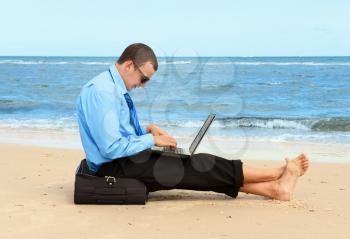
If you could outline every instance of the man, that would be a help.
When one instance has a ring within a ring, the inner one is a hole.
[[[304,174],[308,168],[308,159],[303,153],[291,161],[286,158],[286,165],[278,168],[266,169],[258,169],[243,165],[241,160],[228,160],[214,155],[200,153],[184,158],[167,156],[155,153],[151,149],[152,145],[176,147],[176,140],[164,130],[154,124],[150,124],[146,128],[140,126],[135,107],[128,92],[137,87],[144,87],[158,69],[157,59],[152,49],[145,44],[137,43],[127,47],[114,65],[94,78],[84,86],[77,100],[77,112],[80,134],[90,172],[99,176],[109,175],[117,177],[135,178],[145,183],[150,192],[160,190],[177,188],[182,189],[213,191],[236,197],[239,191],[260,195],[280,200],[290,200],[298,177]]]

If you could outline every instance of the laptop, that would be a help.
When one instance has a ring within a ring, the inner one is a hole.
[[[198,133],[194,139],[188,150],[187,149],[179,148],[164,147],[154,146],[152,147],[152,151],[157,152],[163,154],[170,155],[189,156],[194,154],[197,148],[207,131],[213,121],[215,117],[215,114],[210,113],[212,114],[209,114],[206,120],[202,126]]]

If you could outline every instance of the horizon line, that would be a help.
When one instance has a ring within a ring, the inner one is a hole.
[[[294,55],[267,55],[247,56],[238,56],[240,55],[234,56],[228,56],[230,55],[224,56],[220,56],[222,55],[216,56],[215,55],[209,56],[210,55],[204,56],[168,56],[161,55],[156,57],[165,58],[197,58],[195,57],[204,58],[212,57],[221,58],[237,57],[244,58],[262,58],[271,57],[269,58],[294,57],[296,58],[301,57],[331,57],[350,57],[350,55],[298,55],[300,56]],[[70,58],[77,57],[95,57],[116,58],[120,56],[96,55],[0,55],[0,57],[72,57]]]

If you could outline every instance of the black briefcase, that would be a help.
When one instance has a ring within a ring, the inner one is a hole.
[[[148,193],[145,184],[140,181],[136,179],[124,178],[116,178],[112,176],[108,176],[102,177],[95,176],[89,173],[89,170],[87,165],[86,160],[82,160],[80,164],[77,169],[75,177],[74,200],[74,204],[145,204],[148,197]]]

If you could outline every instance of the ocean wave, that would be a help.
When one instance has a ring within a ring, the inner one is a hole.
[[[204,84],[204,83],[200,85],[200,89],[203,90],[208,90],[213,91],[218,90],[218,91],[234,88],[234,84]]]
[[[79,62],[80,64],[87,65],[110,65],[114,63],[112,62]]]
[[[296,120],[290,119],[268,118],[226,118],[221,120],[221,121],[225,127],[235,127],[256,128],[278,129],[289,129],[306,130],[310,130],[310,126],[308,128],[309,120]]]
[[[276,81],[272,82],[266,82],[267,85],[282,85],[283,83],[279,81]]]
[[[81,61],[80,62],[74,61],[39,61],[21,60],[0,60],[0,64],[25,65],[68,65],[66,64],[73,65],[79,64],[88,65],[109,65],[113,63],[114,62],[100,62],[90,61],[92,62],[86,61],[87,62]]]
[[[350,119],[341,119],[337,118],[329,119],[283,119],[261,118],[220,118],[215,120],[211,126],[213,135],[220,137],[226,137],[231,135],[232,133],[237,136],[244,132],[243,137],[250,137],[274,139],[289,140],[297,140],[301,139],[310,140],[320,140],[331,141],[336,139],[340,142],[345,141],[350,143]],[[79,131],[76,117],[58,117],[56,118],[18,119],[0,119],[0,128],[5,129],[17,129],[40,130],[71,132],[77,133]],[[156,124],[177,136],[191,136],[203,125],[203,120],[175,120],[173,121],[157,121]],[[146,125],[151,122],[141,121],[141,125]],[[274,129],[281,130],[283,131],[274,131]],[[265,131],[263,129],[270,129]]]
[[[31,60],[15,59],[8,59],[6,60],[0,60],[0,64],[25,65],[63,65],[67,64],[74,65],[78,64],[87,65],[108,65],[113,64],[113,61],[47,61],[39,60],[35,61]],[[161,61],[160,60],[159,65],[166,65],[171,64],[175,65],[192,64],[192,61]]]
[[[305,118],[301,119],[273,118],[242,117],[238,118],[229,117],[227,118],[216,119],[211,127],[218,128],[254,128],[277,129],[284,129],[304,131],[335,132],[350,132],[350,118],[338,118],[316,119],[309,119]],[[186,128],[201,127],[204,121],[193,121],[174,121],[162,122],[161,124],[167,127],[179,127]]]
[[[311,129],[314,131],[335,131],[350,132],[350,119],[342,118],[332,118],[328,119],[322,119],[317,121],[312,124]]]
[[[70,64],[70,62],[62,61],[53,62],[51,61],[34,61],[16,60],[2,60],[1,59],[0,64],[6,64],[23,65],[40,65],[44,64],[51,65],[61,65]]]
[[[236,63],[234,62],[206,62],[205,65],[233,65]]]
[[[5,128],[18,129],[22,128],[29,129],[46,129],[50,130],[71,131],[76,131],[79,129],[78,128],[75,117],[60,117],[62,118],[48,119],[43,118],[35,119],[1,119],[0,122],[0,127]]]
[[[161,61],[160,60],[159,65],[166,65],[170,64],[171,66],[171,64],[176,65],[189,64],[193,63],[190,61]]]
[[[280,129],[291,129],[300,130],[313,131],[328,132],[333,131],[350,132],[350,118],[320,118],[316,119],[304,118],[295,119],[281,118],[253,118],[227,118],[222,120],[226,126],[235,127],[246,127],[257,128]]]

